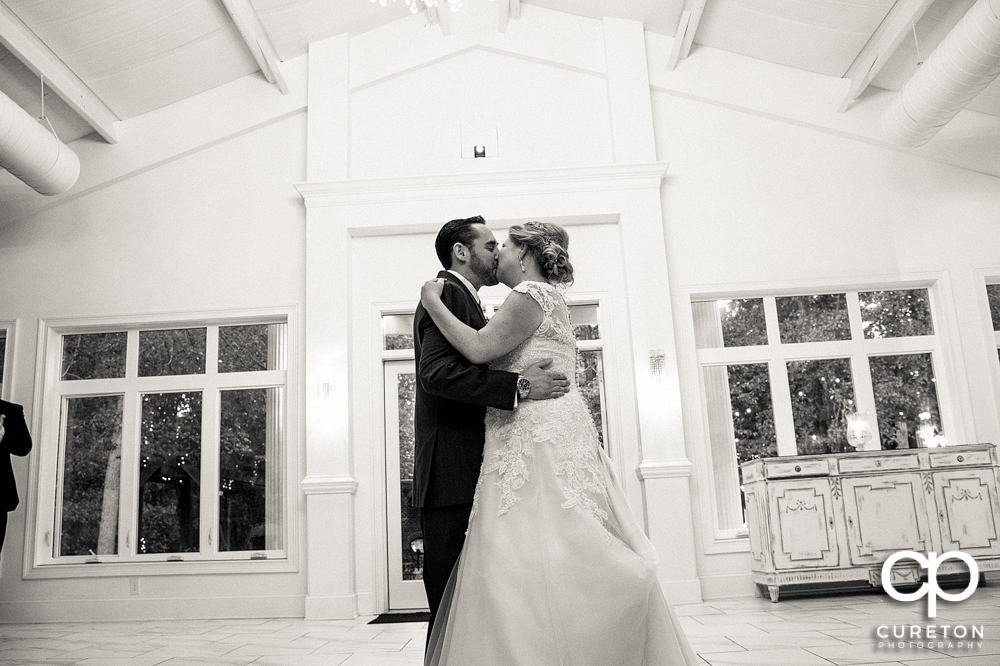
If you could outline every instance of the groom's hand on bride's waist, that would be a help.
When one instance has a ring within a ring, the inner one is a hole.
[[[560,397],[568,392],[570,383],[565,374],[549,369],[552,363],[552,358],[546,358],[526,367],[520,374],[530,381],[531,387],[526,399],[531,400],[542,400]]]

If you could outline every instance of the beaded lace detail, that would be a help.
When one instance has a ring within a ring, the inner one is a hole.
[[[490,363],[490,368],[517,372],[542,358],[553,358],[552,370],[564,373],[572,381],[568,395],[553,400],[521,402],[513,412],[489,408],[486,417],[486,447],[483,464],[473,503],[473,517],[478,511],[481,486],[488,475],[501,491],[498,515],[502,516],[521,500],[519,492],[530,480],[530,461],[542,447],[556,447],[554,475],[562,480],[565,510],[580,507],[604,526],[609,514],[600,506],[606,506],[607,489],[599,455],[596,430],[575,382],[576,344],[568,308],[559,290],[548,283],[527,281],[517,285],[513,291],[530,295],[542,308],[543,320],[534,333],[512,351]],[[613,538],[605,527],[607,540]],[[595,499],[606,498],[599,504]]]

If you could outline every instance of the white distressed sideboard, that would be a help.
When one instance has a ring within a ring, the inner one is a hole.
[[[777,601],[782,590],[842,589],[881,585],[881,565],[891,554],[903,550],[942,553],[957,550],[974,556],[981,572],[1000,571],[1000,501],[998,497],[998,457],[992,443],[935,448],[861,452],[758,459],[741,464],[752,559],[752,578],[760,595],[766,588],[772,601]],[[923,572],[911,561],[902,561],[891,570],[894,584],[918,583]],[[938,575],[967,573],[967,567],[957,560],[942,563]]]

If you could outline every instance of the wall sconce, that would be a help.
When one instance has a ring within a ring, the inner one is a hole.
[[[474,158],[486,158],[486,145],[475,145],[474,148]]]
[[[324,367],[319,370],[317,392],[319,398],[323,400],[328,400],[333,398],[336,388],[336,378],[332,367]]]
[[[650,351],[649,357],[650,359],[650,375],[653,381],[660,382],[663,380],[665,365],[665,351],[661,349],[655,349]]]
[[[846,435],[849,444],[859,451],[868,450],[868,446],[873,438],[869,417],[867,413],[859,412],[846,414]]]

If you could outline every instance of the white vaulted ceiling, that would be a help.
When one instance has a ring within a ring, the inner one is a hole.
[[[108,128],[117,120],[128,120],[262,70],[229,12],[234,2],[260,26],[278,60],[289,60],[306,52],[309,43],[343,33],[360,34],[408,15],[404,0],[389,0],[386,7],[363,0],[47,0],[0,0],[0,41],[17,54],[0,45],[0,90],[33,116],[40,115],[38,64],[32,58],[47,58],[48,66],[60,68],[84,100],[74,107],[50,89],[46,89],[46,113],[63,142],[81,138],[104,124],[97,139],[118,140]],[[896,29],[897,40],[880,58],[870,85],[896,91],[976,0],[519,0],[523,3],[594,18],[609,16],[642,21],[648,31],[673,36],[684,11],[691,11],[695,50],[698,44],[827,76],[858,78],[857,64],[899,13],[911,12],[918,18],[907,31]],[[1000,85],[994,81],[969,108],[1000,117]],[[34,56],[23,53],[26,42]],[[466,4],[487,0],[464,0]]]

